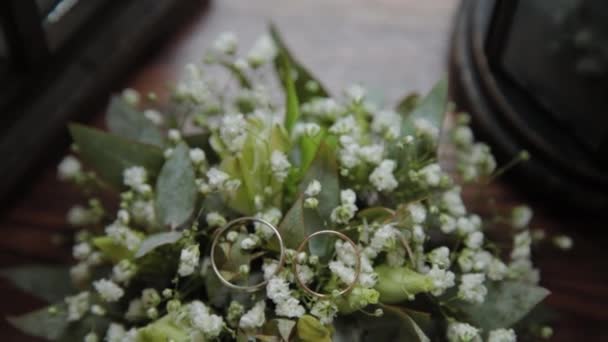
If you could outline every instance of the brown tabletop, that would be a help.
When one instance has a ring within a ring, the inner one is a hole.
[[[202,57],[204,49],[218,33],[229,30],[237,33],[246,50],[256,36],[264,32],[268,19],[276,22],[295,54],[321,78],[335,94],[351,83],[361,82],[375,93],[383,93],[387,103],[392,103],[403,94],[416,90],[425,93],[446,71],[446,57],[451,22],[458,0],[314,0],[300,1],[268,0],[215,0],[207,12],[198,14],[174,35],[166,45],[158,46],[157,51],[142,61],[116,90],[130,86],[143,92],[156,91],[165,100],[168,93],[167,86],[178,77],[185,62],[198,62]],[[608,321],[608,241],[605,230],[606,223],[586,216],[576,216],[574,212],[552,210],[545,204],[560,200],[547,194],[545,200],[533,202],[532,206],[536,211],[532,226],[545,228],[548,232],[563,232],[573,235],[575,248],[566,253],[547,248],[539,251],[535,257],[542,270],[542,283],[553,292],[546,302],[562,316],[555,325],[556,335],[552,341],[608,341],[608,331],[603,324]],[[52,237],[58,232],[66,230],[65,213],[71,205],[83,199],[76,191],[59,183],[54,174],[60,156],[56,154],[40,166],[36,173],[2,211],[0,218],[0,267],[36,262],[70,262],[70,249]],[[497,182],[480,194],[465,193],[470,208],[482,213],[490,211],[489,197],[495,198],[495,206],[502,209],[528,200],[506,183]],[[0,281],[0,315],[19,314],[38,307],[41,303]],[[3,341],[22,341],[35,340],[24,337],[2,321],[0,325],[0,335]],[[90,115],[90,122],[99,125],[103,120],[102,110],[95,108],[96,115]]]

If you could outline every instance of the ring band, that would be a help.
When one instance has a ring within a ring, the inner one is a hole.
[[[356,257],[355,274],[353,282],[349,286],[337,293],[338,297],[351,291],[355,286],[361,273],[361,264],[360,253],[357,246],[349,237],[344,234],[334,230],[322,230],[314,233],[305,238],[299,246],[296,253],[297,256],[302,252],[308,243],[313,237],[325,234],[335,235],[347,242],[352,246]],[[300,278],[298,272],[298,263],[294,261],[293,268],[294,276],[298,284],[303,290],[309,294],[322,299],[330,297],[330,295],[321,293],[314,291],[304,284]]]
[[[277,228],[269,222],[263,219],[255,217],[242,217],[229,222],[216,233],[211,246],[210,257],[212,268],[219,280],[225,285],[230,288],[241,291],[254,292],[264,287],[268,283],[267,279],[255,285],[245,286],[236,285],[225,279],[220,272],[215,261],[215,250],[220,238],[225,232],[238,224],[245,222],[256,222],[264,225],[272,229],[278,240],[280,249],[280,254],[278,266],[276,269],[268,279],[281,271],[285,261],[285,247],[281,236]]]

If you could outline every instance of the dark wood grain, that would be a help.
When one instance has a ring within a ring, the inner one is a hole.
[[[335,93],[351,82],[362,82],[373,89],[384,90],[388,101],[394,102],[400,95],[413,90],[427,91],[433,82],[445,72],[445,60],[448,35],[457,0],[365,0],[303,1],[259,0],[253,1],[223,0],[214,2],[207,14],[202,13],[185,27],[167,46],[158,46],[158,52],[141,61],[141,66],[114,88],[133,87],[143,92],[156,91],[163,102],[168,95],[166,86],[178,77],[184,63],[200,60],[204,48],[221,31],[234,30],[248,48],[256,35],[264,31],[268,19],[274,19],[298,57],[321,77]],[[558,252],[551,248],[542,248],[535,257],[542,269],[543,284],[553,292],[547,303],[562,315],[556,326],[556,336],[552,341],[607,341],[608,333],[604,323],[608,321],[608,238],[605,232],[605,221],[595,218],[577,216],[574,212],[552,210],[547,204],[561,200],[548,194],[545,198],[531,204],[537,210],[532,226],[545,228],[550,233],[565,232],[574,236],[575,248],[569,252]],[[70,250],[52,238],[65,229],[65,213],[72,204],[84,200],[74,190],[59,183],[55,178],[55,166],[61,156],[52,154],[30,182],[4,210],[0,219],[0,267],[33,262],[69,262]],[[499,181],[480,192],[466,191],[465,197],[470,208],[485,214],[528,200],[508,184]],[[0,315],[25,313],[41,304],[0,281]],[[0,336],[7,341],[30,341],[5,324],[0,324]],[[89,122],[102,127],[102,110],[94,110],[98,113]]]

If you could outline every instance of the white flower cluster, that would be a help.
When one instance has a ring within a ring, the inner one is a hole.
[[[199,244],[194,244],[196,245],[191,245],[181,250],[180,258],[180,262],[178,270],[178,274],[183,277],[188,276],[194,273],[196,267],[198,266],[200,257]]]
[[[224,322],[222,317],[211,313],[208,307],[200,301],[196,300],[189,304],[189,317],[192,325],[197,331],[202,333],[207,339],[213,339],[219,336],[222,331],[224,326]]]
[[[299,300],[293,297],[287,281],[281,277],[275,276],[270,279],[266,287],[266,296],[276,304],[275,312],[278,316],[294,318],[295,317],[300,317],[305,314],[305,308],[301,305]]]
[[[356,212],[358,208],[355,203],[356,201],[356,196],[355,192],[350,189],[346,189],[341,191],[340,195],[341,201],[341,205],[332,210],[330,218],[332,222],[340,224],[346,224],[354,217]]]

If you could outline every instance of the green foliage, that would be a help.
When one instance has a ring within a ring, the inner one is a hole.
[[[296,330],[297,329],[297,337],[303,342],[332,342],[331,331],[314,317],[309,315],[304,315],[298,319]]]
[[[133,253],[127,249],[124,245],[116,243],[113,239],[107,236],[101,236],[93,239],[93,245],[101,251],[105,258],[109,260],[114,263],[117,263],[124,259],[130,259],[133,257]]]
[[[39,265],[26,265],[10,268],[0,270],[0,276],[4,277],[12,282],[18,288],[30,294],[40,298],[48,302],[53,302],[61,300],[75,291],[71,282],[69,274],[69,268],[65,266]]]
[[[419,273],[406,266],[402,267],[391,267],[384,264],[375,267],[374,271],[378,274],[378,279],[375,288],[380,294],[380,301],[387,304],[398,303],[410,299],[417,294],[430,291],[433,287],[432,280],[427,276]]]
[[[170,232],[159,233],[147,236],[145,240],[141,244],[139,249],[135,254],[135,258],[139,258],[146,255],[158,247],[169,244],[172,244],[176,242],[183,236],[181,232],[170,231]]]
[[[288,63],[298,76],[294,81],[295,91],[301,103],[305,103],[315,97],[328,97],[329,95],[323,86],[307,69],[294,58],[281,37],[279,32],[275,26],[272,23],[269,28],[270,34],[274,42],[278,49],[278,54],[275,60],[275,67],[283,85],[286,85],[285,78],[288,74],[282,70],[281,59],[285,58],[290,63]],[[316,85],[316,87],[311,87],[311,85]]]
[[[402,135],[414,135],[415,131],[413,123],[414,120],[419,118],[427,120],[436,127],[441,128],[443,124],[443,120],[448,107],[448,83],[446,79],[441,79],[422,100],[418,101],[415,97],[411,97],[408,101],[407,98],[400,103],[397,109],[406,113],[409,108],[409,114],[402,123]],[[417,103],[414,109],[410,109],[413,103]]]
[[[175,322],[171,316],[167,315],[147,325],[139,330],[137,341],[140,342],[165,342],[167,341],[184,342],[191,340],[185,327]]]
[[[125,139],[121,137],[94,129],[78,124],[71,124],[69,127],[72,137],[77,144],[79,153],[82,159],[91,166],[102,179],[110,185],[117,189],[123,189],[123,171],[128,168],[134,166],[143,166],[153,177],[160,169],[164,160],[162,150],[157,147]]]
[[[396,111],[405,117],[406,117],[415,109],[418,104],[420,100],[420,96],[416,93],[412,93],[407,95],[399,101],[396,107]]]
[[[224,66],[238,81],[241,87],[247,89],[251,89],[252,85],[248,78],[235,64],[230,62],[223,61],[219,63],[221,64],[220,65]]]
[[[156,185],[156,207],[160,222],[164,225],[174,229],[183,223],[191,217],[195,208],[197,196],[197,188],[195,182],[195,175],[194,168],[189,157],[189,150],[186,144],[180,143],[173,151],[170,157],[163,166],[158,177]]]
[[[107,113],[106,120],[108,128],[111,132],[128,139],[161,147],[164,145],[164,138],[157,126],[156,126],[139,111],[125,101],[122,96],[114,96],[111,100]]]
[[[294,126],[297,120],[300,115],[299,102],[291,72],[292,68],[285,54],[280,54],[280,58],[279,63],[283,64],[282,65],[283,75],[285,94],[285,106],[286,104],[285,113],[285,121],[284,125],[288,133],[291,134]]]
[[[539,303],[551,293],[547,289],[534,285],[522,282],[508,281],[494,282],[487,284],[488,294],[482,304],[466,304],[462,303],[456,304],[454,308],[462,312],[466,320],[486,331],[504,327],[510,327],[522,319]]]

